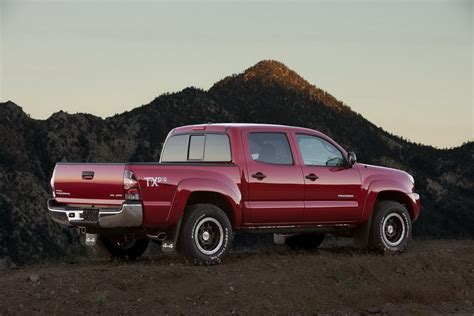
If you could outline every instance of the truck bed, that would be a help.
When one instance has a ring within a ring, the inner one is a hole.
[[[140,226],[154,228],[166,228],[176,224],[179,219],[180,213],[172,213],[173,204],[178,206],[182,201],[176,198],[178,186],[189,190],[191,185],[195,192],[197,191],[216,190],[208,186],[216,182],[223,186],[231,188],[240,183],[240,169],[233,163],[182,163],[176,164],[170,163],[166,164],[156,163],[115,163],[111,164],[99,163],[57,163],[51,182],[55,198],[49,205],[59,211],[66,208],[76,211],[87,209],[109,210],[114,208],[118,210],[128,202],[125,195],[126,191],[124,187],[124,175],[126,171],[131,171],[137,180],[140,199],[133,203],[139,203],[143,209],[143,222]],[[240,195],[240,189],[236,188],[234,193]]]

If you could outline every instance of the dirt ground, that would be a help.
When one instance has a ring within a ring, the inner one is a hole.
[[[277,245],[259,249],[237,249],[228,254],[220,265],[210,267],[189,265],[176,255],[166,255],[158,253],[156,245],[138,262],[113,262],[106,259],[81,259],[0,270],[0,315],[23,314],[229,314],[401,314],[429,315],[434,314],[474,314],[474,241],[414,241],[403,255],[377,255],[354,249],[338,240],[324,241],[319,251],[291,251],[284,245]]]

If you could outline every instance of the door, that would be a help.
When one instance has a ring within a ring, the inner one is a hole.
[[[290,142],[287,134],[283,132],[273,132],[243,131],[242,133],[247,170],[248,194],[247,206],[249,211],[249,224],[280,224],[302,222],[304,207],[304,184],[301,167],[296,163],[293,153],[295,149]]]
[[[330,141],[314,135],[296,134],[295,136],[300,156],[302,160],[302,167],[305,185],[305,203],[304,217],[307,222],[312,223],[348,223],[356,221],[360,219],[362,210],[361,191],[361,180],[359,172],[356,168],[348,167],[341,151],[333,144]]]

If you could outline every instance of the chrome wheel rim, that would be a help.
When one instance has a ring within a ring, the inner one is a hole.
[[[194,237],[195,243],[200,252],[206,255],[210,255],[214,254],[219,250],[222,245],[224,239],[224,235],[222,226],[215,218],[207,217],[200,220],[196,226],[194,233]]]
[[[382,225],[383,235],[384,242],[391,247],[395,247],[401,244],[404,239],[406,232],[406,222],[400,214],[396,213],[391,213],[385,218]]]

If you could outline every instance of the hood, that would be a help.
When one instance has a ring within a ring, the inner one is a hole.
[[[413,176],[406,172],[402,170],[386,167],[367,164],[361,163],[357,163],[357,166],[362,174],[363,173],[370,175],[380,175],[389,176],[389,174],[391,178],[397,178],[402,181],[408,181],[414,184],[414,180]]]

